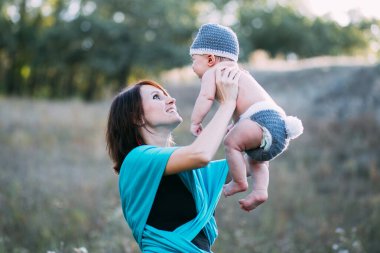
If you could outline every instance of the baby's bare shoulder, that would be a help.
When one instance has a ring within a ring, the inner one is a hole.
[[[259,85],[259,84],[252,75],[248,71],[244,70],[243,69],[239,80],[239,85],[246,86],[255,86]]]

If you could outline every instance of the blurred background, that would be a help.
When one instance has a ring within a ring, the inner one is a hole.
[[[189,131],[189,118],[200,84],[190,66],[189,46],[200,25],[206,22],[216,22],[232,27],[238,35],[241,47],[240,64],[249,71],[287,112],[303,119],[304,135],[290,143],[289,149],[271,163],[271,178],[268,201],[250,214],[241,211],[237,203],[244,193],[220,201],[216,214],[219,227],[219,236],[213,249],[217,253],[337,252],[342,253],[380,252],[380,51],[380,13],[375,1],[277,0],[218,0],[212,1],[190,0],[0,0],[0,253],[33,253],[140,252],[121,213],[117,182],[105,145],[105,126],[112,97],[125,86],[142,78],[149,78],[161,82],[175,98],[185,122],[173,134],[178,145],[185,145],[194,140]],[[216,159],[225,157],[221,148]]]

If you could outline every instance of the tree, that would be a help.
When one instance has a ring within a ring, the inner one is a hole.
[[[0,37],[0,92],[10,95],[59,98],[76,96],[91,100],[101,97],[105,90],[119,90],[129,82],[144,77],[153,75],[163,70],[184,65],[190,63],[188,52],[192,37],[198,29],[198,18],[202,7],[212,5],[212,12],[221,18],[237,8],[237,23],[232,27],[238,34],[240,42],[242,60],[246,59],[251,51],[263,48],[273,56],[294,53],[301,57],[323,55],[352,54],[360,53],[367,49],[370,43],[379,45],[378,36],[373,33],[379,26],[369,21],[356,20],[344,28],[333,21],[319,18],[312,19],[297,12],[294,6],[297,0],[290,1],[291,5],[285,6],[272,4],[265,0],[250,1],[246,0],[217,0],[213,1],[169,0],[154,1],[146,0],[91,0],[75,1],[67,0],[41,1],[39,6],[31,6],[27,0],[3,0],[0,4],[0,10],[4,15],[0,15],[0,26],[3,36]]]
[[[275,56],[279,54],[286,55],[290,53],[295,53],[300,57],[308,57],[324,55],[353,54],[357,48],[368,48],[368,42],[365,38],[363,30],[352,24],[346,27],[342,27],[332,20],[317,18],[313,19],[299,14],[293,7],[276,5],[270,10],[264,7],[260,8],[245,3],[239,10],[239,18],[240,22],[236,29],[239,33],[242,44],[246,48],[243,52],[248,53],[257,49],[263,49],[269,52],[271,56]],[[246,58],[248,55],[244,53],[243,57]]]
[[[47,3],[54,10],[48,15],[41,15],[42,6],[32,9],[26,5],[26,0],[14,3],[9,0],[2,8],[12,6],[19,10],[21,18],[12,22],[6,19],[1,19],[0,24],[8,33],[5,38],[0,40],[0,54],[5,59],[0,62],[9,61],[9,68],[4,69],[1,80],[6,84],[3,92],[12,95],[26,95],[56,97],[79,96],[89,99],[100,97],[105,85],[115,90],[125,86],[129,78],[133,78],[133,74],[141,72],[148,74],[156,73],[163,69],[183,65],[189,62],[188,51],[192,34],[195,29],[196,12],[192,6],[197,2],[188,0],[184,1],[165,0],[158,2],[143,0],[82,1],[79,10],[75,13],[69,13],[72,2],[63,0]]]

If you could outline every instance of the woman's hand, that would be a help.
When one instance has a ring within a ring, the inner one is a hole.
[[[215,71],[216,92],[216,96],[218,100],[221,104],[234,101],[236,104],[236,101],[238,93],[238,82],[241,74],[241,70],[239,69],[237,65],[231,67],[221,66],[217,67]]]

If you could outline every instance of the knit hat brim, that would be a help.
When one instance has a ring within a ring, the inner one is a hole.
[[[216,56],[224,57],[232,60],[236,62],[238,61],[239,51],[239,44],[237,36],[231,28],[217,24],[213,23],[209,23],[201,26],[190,48],[190,55],[199,54],[212,54]]]
[[[190,55],[194,55],[196,54],[200,55],[205,54],[211,54],[222,57],[228,58],[236,62],[238,61],[238,56],[234,54],[223,51],[211,49],[207,49],[201,48],[203,49],[198,49],[190,48]]]

